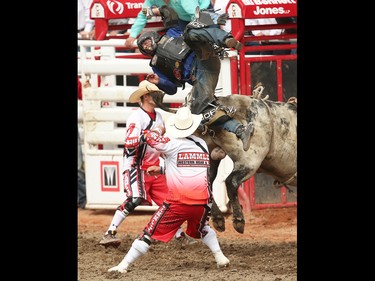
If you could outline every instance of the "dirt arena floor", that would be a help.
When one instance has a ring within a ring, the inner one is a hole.
[[[78,210],[78,281],[105,281],[114,280],[147,281],[157,280],[170,281],[192,280],[203,281],[237,281],[241,280],[256,281],[297,281],[297,208],[293,207],[258,210],[254,210],[245,214],[246,223],[244,234],[237,233],[232,226],[231,219],[231,214],[227,214],[225,232],[217,232],[222,251],[230,259],[230,266],[223,269],[217,269],[214,257],[206,246],[200,242],[194,245],[184,249],[173,240],[168,243],[156,243],[152,245],[148,253],[135,262],[127,273],[122,274],[106,271],[121,261],[136,237],[142,230],[151,216],[152,212],[136,212],[129,216],[119,228],[118,236],[123,241],[117,249],[101,247],[98,243],[113,217],[114,210]]]

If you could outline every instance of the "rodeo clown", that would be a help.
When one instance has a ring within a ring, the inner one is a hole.
[[[193,134],[200,124],[203,115],[193,115],[188,107],[182,107],[177,110],[176,114],[172,114],[166,122],[166,127],[157,127],[145,133],[145,140],[149,146],[153,147],[165,156],[165,172],[168,189],[167,195],[163,203],[153,215],[141,233],[133,242],[129,250],[119,264],[109,269],[109,272],[127,273],[130,265],[148,252],[154,240],[169,242],[183,223],[187,222],[186,234],[196,239],[200,239],[211,251],[215,259],[217,268],[229,267],[229,260],[222,252],[216,233],[210,226],[208,222],[213,199],[212,186],[209,177],[210,160],[206,142]]]
[[[219,28],[219,24],[225,24],[228,14],[221,15],[214,13],[201,11],[197,8],[195,19],[188,24],[183,32],[178,23],[178,17],[172,8],[163,5],[159,10],[164,22],[164,26],[168,27],[167,31],[162,37],[155,31],[144,32],[138,39],[137,44],[140,52],[146,56],[151,57],[150,65],[155,73],[146,76],[146,80],[156,85],[167,94],[174,95],[177,91],[177,87],[184,87],[186,82],[193,86],[185,101],[186,105],[190,107],[192,114],[203,114],[202,125],[199,129],[210,128],[221,128],[233,133],[243,142],[243,150],[248,151],[250,144],[250,139],[253,129],[251,125],[244,125],[232,117],[233,109],[216,104],[215,91],[221,68],[221,60],[226,48],[233,48],[239,51],[243,46],[231,34]]]

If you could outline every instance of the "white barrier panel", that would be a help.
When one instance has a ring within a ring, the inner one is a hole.
[[[115,75],[130,75],[152,73],[148,59],[130,59],[116,58],[115,49],[108,42],[98,41],[85,42],[85,46],[92,49],[92,46],[105,45],[105,50],[95,50],[95,56],[99,55],[101,60],[93,60],[87,56],[86,52],[81,50],[78,63],[79,67],[79,73],[83,79],[89,79],[92,87],[82,88],[83,103],[82,105],[83,111],[78,113],[83,115],[84,147],[86,178],[86,192],[87,200],[86,209],[114,209],[126,199],[123,189],[122,174],[122,155],[126,121],[131,112],[139,107],[127,106],[130,94],[136,90],[137,86],[121,86],[115,85]],[[216,180],[213,183],[213,191],[215,199],[221,211],[227,212],[228,199],[224,181],[233,168],[233,163],[227,156],[220,165]],[[231,84],[231,79],[221,79],[222,73],[230,74],[230,67],[229,58],[225,58],[222,62],[222,70],[217,89],[216,95],[223,95],[230,94]],[[192,89],[189,84],[183,91],[180,87],[176,95],[165,95],[164,102],[169,103],[182,103],[186,95]],[[157,210],[157,205],[151,206],[138,206],[135,210]],[[164,121],[171,114],[156,108],[162,114]],[[97,77],[101,77],[101,86],[97,82]]]
[[[86,155],[86,177],[87,201],[86,208],[91,209],[114,209],[126,199],[125,193],[124,192],[121,172],[122,168],[122,155]],[[228,208],[227,205],[229,201],[227,195],[224,181],[233,168],[233,163],[229,157],[226,157],[220,164],[217,177],[213,183],[213,194],[217,204],[222,212],[227,212]],[[156,210],[157,206],[155,204],[152,206],[138,206],[135,210]]]

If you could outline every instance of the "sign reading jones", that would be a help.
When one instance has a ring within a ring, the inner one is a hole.
[[[297,0],[242,0],[244,5],[246,6],[246,18],[257,18],[278,17],[288,17],[297,16]]]

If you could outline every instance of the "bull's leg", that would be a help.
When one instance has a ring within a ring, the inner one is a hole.
[[[212,205],[211,212],[211,217],[213,225],[216,230],[220,232],[224,232],[225,230],[225,219],[221,211],[217,205],[215,201],[214,201]]]
[[[224,232],[225,230],[225,218],[217,205],[215,201],[214,200],[211,210],[211,218],[215,229],[220,232]],[[214,160],[210,157],[210,180],[212,184],[217,175],[219,165],[222,159]]]
[[[247,174],[249,173],[250,169],[244,167],[240,170],[233,170],[231,174],[227,178],[225,181],[227,189],[227,193],[232,207],[233,216],[232,223],[235,230],[240,233],[244,233],[245,222],[244,217],[241,206],[239,202],[237,192],[238,188],[243,181]]]
[[[219,164],[220,166],[221,159],[213,160],[211,156],[210,158],[210,171],[209,169],[210,175],[209,173],[211,183],[213,183],[217,176],[218,170]],[[211,153],[212,155],[212,152]]]

